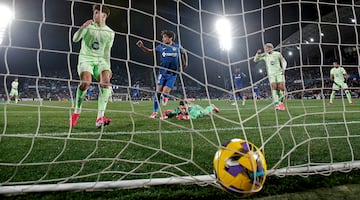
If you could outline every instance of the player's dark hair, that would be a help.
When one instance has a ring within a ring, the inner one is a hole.
[[[176,36],[176,34],[172,31],[166,30],[162,30],[161,32],[161,36],[165,35],[169,37],[170,38],[172,38],[173,42],[175,40]]]
[[[110,14],[110,8],[106,6],[101,6],[96,4],[94,5],[93,6],[93,11],[97,10],[102,12],[108,15],[107,16],[111,15]]]
[[[338,64],[339,64],[339,60],[335,58],[336,59],[333,59],[332,63],[334,63],[334,62]]]
[[[181,106],[184,106],[188,103],[186,101],[182,100],[179,102],[180,107]]]

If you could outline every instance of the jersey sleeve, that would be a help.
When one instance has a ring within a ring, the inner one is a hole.
[[[343,75],[346,75],[347,73],[345,69],[343,67],[342,70],[341,70]]]
[[[184,53],[184,48],[180,45],[179,44],[179,49],[180,53]]]
[[[86,33],[88,29],[87,27],[83,28],[82,27],[80,28],[74,33],[73,38],[72,37],[73,42],[77,42],[81,40]]]
[[[160,52],[161,52],[161,48],[162,46],[160,44],[155,47],[155,51]]]
[[[260,62],[258,61],[264,60],[265,57],[265,53],[261,54],[256,54],[254,58],[254,62]]]
[[[287,62],[284,57],[283,57],[281,53],[279,53],[279,57],[281,64],[283,70],[285,70],[287,66]]]

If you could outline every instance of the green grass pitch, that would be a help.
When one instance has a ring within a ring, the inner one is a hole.
[[[232,106],[230,101],[199,101],[193,102],[203,106],[213,103],[220,109],[220,113],[191,121],[149,119],[152,109],[152,102],[141,102],[137,105],[127,101],[110,102],[106,113],[113,121],[111,125],[102,129],[95,128],[97,101],[84,102],[83,109],[77,125],[73,128],[69,128],[68,121],[72,111],[70,102],[23,102],[7,104],[0,104],[0,181],[1,185],[44,183],[127,180],[149,178],[212,174],[212,159],[219,145],[233,138],[247,139],[262,149],[266,158],[268,169],[274,169],[292,166],[303,166],[355,160],[360,160],[360,102],[355,99],[355,106],[351,106],[338,98],[331,107],[326,106],[326,102],[322,100],[288,100],[286,111],[275,111],[269,100],[254,101],[248,100],[245,105]],[[161,106],[162,110],[175,108],[178,102],[171,100],[166,107]]]

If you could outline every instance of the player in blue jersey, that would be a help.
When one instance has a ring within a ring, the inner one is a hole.
[[[241,93],[240,91],[243,87],[243,78],[247,77],[246,74],[240,71],[240,68],[236,68],[235,73],[233,73],[233,79],[235,87],[234,86],[235,91],[234,98],[235,102],[231,105],[236,105],[237,100],[241,99],[242,100],[242,104],[244,107],[245,103],[246,97],[241,95]]]
[[[156,93],[154,99],[154,108],[150,118],[156,118],[158,112],[159,102],[162,96],[162,102],[164,106],[166,105],[168,100],[168,96],[175,83],[180,65],[181,64],[184,70],[188,65],[188,57],[185,49],[181,46],[174,42],[176,36],[173,31],[163,30],[161,33],[162,39],[162,43],[156,46],[155,49],[151,49],[144,46],[143,42],[140,39],[136,44],[142,51],[149,54],[153,54],[154,51],[158,52],[160,56],[160,66],[159,73],[157,79],[157,86]]]
[[[253,86],[253,89],[254,97],[256,100],[260,100],[261,96],[260,98],[259,90],[258,86],[254,85],[256,86]]]
[[[140,82],[138,81],[137,80],[133,86],[133,96],[132,94],[133,98],[133,104],[137,104],[139,103],[139,99],[140,93],[139,94],[140,90],[139,92],[140,85]]]
[[[90,85],[87,91],[87,98],[86,99],[87,101],[92,100],[94,91],[94,87],[91,85]]]

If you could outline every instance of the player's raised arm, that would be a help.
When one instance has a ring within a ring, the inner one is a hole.
[[[140,39],[136,44],[142,51],[148,54],[152,54],[154,51],[155,50],[145,47],[142,41]]]
[[[258,49],[256,54],[254,58],[254,62],[258,62],[263,59],[264,55],[263,53],[262,55],[262,50],[260,49]]]
[[[77,30],[73,36],[72,40],[74,41],[72,42],[77,42],[81,40],[81,38],[85,35],[86,31],[86,27],[90,25],[93,21],[92,19],[90,20],[88,20],[85,22],[84,23],[80,28],[80,29]]]

